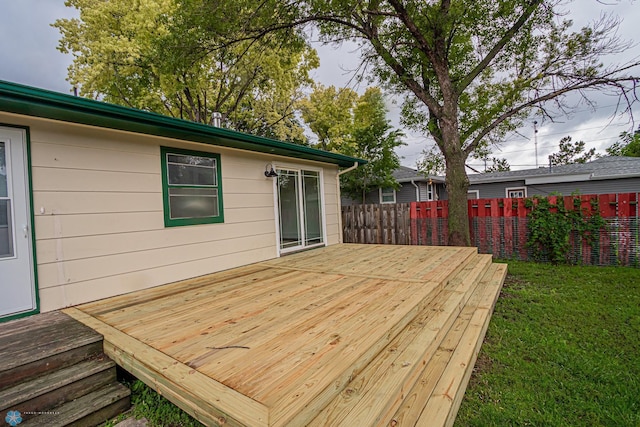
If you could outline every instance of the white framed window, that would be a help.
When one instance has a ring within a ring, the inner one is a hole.
[[[468,190],[467,194],[467,199],[479,199],[479,190]]]
[[[379,199],[381,204],[389,204],[396,203],[396,193],[395,189],[391,188],[380,188],[379,191]]]
[[[434,184],[430,182],[428,183],[427,184],[427,201],[431,201],[435,200],[435,196],[434,198],[435,193],[434,188]]]
[[[512,188],[507,188],[505,189],[506,197],[509,198],[523,198],[527,197],[527,188],[525,187],[510,187]]]

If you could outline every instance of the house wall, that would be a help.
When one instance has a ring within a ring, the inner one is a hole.
[[[401,183],[401,187],[396,191],[396,203],[408,203],[412,202],[417,201],[416,187],[409,182]]]
[[[479,190],[479,198],[502,198],[506,197],[506,188],[520,187],[524,187],[524,181],[522,180],[520,181],[516,181],[493,183],[477,184],[473,184],[469,186],[468,190]],[[528,197],[532,194],[527,193]]]
[[[172,282],[277,257],[274,180],[264,177],[265,164],[270,163],[323,167],[327,244],[340,242],[338,221],[337,166],[138,134],[0,113],[0,124],[28,125],[30,133],[38,282],[42,311],[47,311]],[[165,146],[220,153],[225,223],[164,228],[160,146]]]
[[[546,184],[531,185],[527,187],[529,196],[537,195],[546,196],[555,192],[564,195],[570,195],[575,192],[582,194],[599,194],[620,193],[635,192],[640,191],[640,178],[625,178],[623,179],[598,180],[570,183]]]
[[[365,199],[365,204],[380,204],[379,198],[379,194],[378,190],[376,190],[366,194]],[[342,206],[346,206],[362,204],[362,199],[352,199],[344,194],[342,194],[342,198],[341,202]]]

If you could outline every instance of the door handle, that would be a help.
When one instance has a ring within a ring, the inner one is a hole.
[[[23,225],[22,229],[24,237],[27,238],[28,238],[28,225]]]

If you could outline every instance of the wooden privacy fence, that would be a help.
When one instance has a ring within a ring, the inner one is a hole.
[[[343,241],[347,243],[388,244],[406,245],[411,244],[410,229],[411,222],[410,217],[410,204],[373,204],[342,206]]]
[[[446,245],[448,232],[448,202],[444,201],[416,202],[408,204],[356,205],[343,207],[343,229],[344,241],[348,243],[366,243],[432,245]],[[579,197],[581,207],[589,216],[596,206],[607,225],[592,244],[588,244],[577,237],[575,233],[571,238],[571,262],[584,264],[640,266],[640,214],[638,204],[640,193],[615,194],[549,197],[553,204],[562,202],[567,210],[574,209],[574,198]],[[531,209],[526,207],[525,199],[496,198],[492,199],[474,199],[468,201],[471,236],[471,244],[477,247],[480,253],[489,253],[499,258],[528,260],[532,259],[531,249],[527,248],[528,218]]]

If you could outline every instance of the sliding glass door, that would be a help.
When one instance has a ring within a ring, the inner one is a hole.
[[[309,247],[324,244],[324,234],[322,204],[322,195],[320,181],[320,175],[318,171],[287,169],[278,169],[277,187],[279,218],[280,244],[281,252],[303,249]]]

